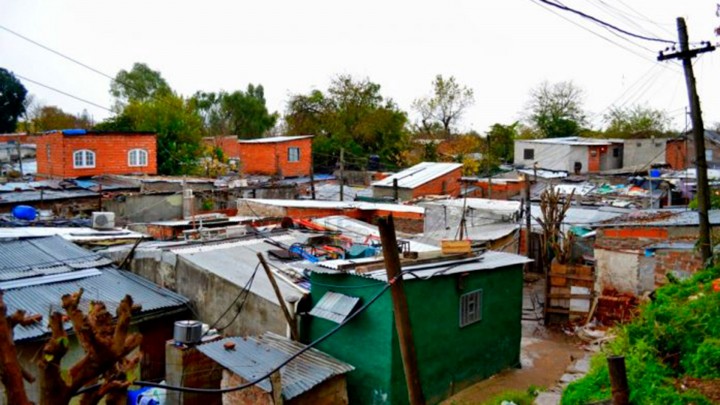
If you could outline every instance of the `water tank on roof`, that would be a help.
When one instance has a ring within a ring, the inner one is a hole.
[[[202,336],[202,322],[195,320],[183,320],[181,321],[176,321],[174,325],[174,334],[173,338],[175,342],[190,345],[200,343]]]
[[[33,207],[25,205],[19,205],[14,207],[12,211],[13,216],[18,219],[32,221],[36,219],[37,215],[37,211]]]

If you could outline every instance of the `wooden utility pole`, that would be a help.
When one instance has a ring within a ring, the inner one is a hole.
[[[313,164],[314,166],[314,161],[311,152],[310,157],[310,180],[311,192],[312,200],[316,200],[315,182],[314,177],[314,169]]]
[[[344,201],[344,148],[340,148],[340,167],[339,171],[340,177],[340,201]]]
[[[21,142],[19,140],[17,141],[16,142],[18,158],[19,170],[21,177],[21,179],[24,175],[23,167],[22,154]]]
[[[267,262],[261,252],[257,252],[257,256],[268,277],[282,311],[290,328],[292,339],[297,342],[299,339],[297,327],[294,317],[290,313],[287,307],[284,299],[275,279],[274,275],[271,270]]]
[[[629,405],[629,389],[626,372],[625,361],[624,356],[612,356],[607,358],[610,378],[613,403],[615,405]]]
[[[384,260],[386,268],[388,281],[391,285],[395,325],[398,337],[404,369],[405,376],[409,397],[409,404],[414,405],[424,405],[425,401],[420,380],[414,343],[409,315],[407,299],[405,294],[393,218],[391,214],[388,218],[379,218],[378,223],[381,239]]]
[[[699,245],[702,258],[705,263],[712,259],[712,249],[710,237],[709,211],[710,205],[710,195],[707,171],[707,163],[705,153],[705,147],[704,126],[692,63],[692,59],[701,53],[714,51],[715,47],[708,42],[703,43],[705,47],[689,50],[687,27],[683,18],[679,16],[677,23],[680,51],[669,54],[660,53],[658,57],[659,61],[674,59],[682,60],[685,75],[691,115],[693,137],[695,145],[696,170],[699,225]]]
[[[524,177],[524,181],[525,191],[524,189],[525,199],[524,197],[525,205],[524,207],[525,211],[525,235],[526,255],[529,259],[531,256],[531,207],[530,186],[530,182],[529,175],[525,173]]]

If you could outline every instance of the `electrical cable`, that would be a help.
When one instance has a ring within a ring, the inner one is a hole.
[[[50,86],[37,81],[26,77],[16,73],[12,73],[17,77],[26,81],[30,82],[58,93],[74,99],[102,109],[110,112],[114,112],[113,110],[104,106],[71,94],[66,92]]]
[[[659,38],[645,36],[631,32],[583,12],[564,5],[553,2],[549,0],[537,0],[543,3],[556,8],[576,14],[584,18],[592,21],[603,26],[632,37],[648,41],[670,44],[675,44],[676,41],[667,40]]]

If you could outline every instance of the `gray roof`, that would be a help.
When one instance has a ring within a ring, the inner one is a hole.
[[[267,373],[307,346],[268,332],[260,337],[231,337],[198,346],[198,350],[247,381],[252,381]],[[355,368],[315,349],[310,349],[288,364],[280,369],[282,385],[282,395],[287,401],[308,391],[329,378],[347,373]],[[270,379],[266,379],[255,385],[267,392],[271,392]],[[226,342],[235,342],[235,348],[230,350],[223,348]]]
[[[147,280],[130,272],[109,268],[105,268],[96,275],[79,279],[5,290],[4,299],[10,314],[19,309],[25,310],[28,315],[39,314],[43,316],[41,322],[27,326],[17,326],[14,330],[14,337],[15,341],[41,337],[49,333],[48,324],[48,314],[50,310],[63,311],[61,304],[61,297],[65,294],[76,292],[81,288],[85,289],[81,304],[82,310],[87,310],[91,300],[98,300],[104,302],[109,312],[115,314],[117,307],[126,294],[131,296],[135,303],[142,306],[141,314],[162,309],[184,306],[189,301],[182,296],[171,291],[159,287]],[[72,325],[68,321],[65,325],[66,329],[70,329]]]
[[[360,299],[342,294],[329,291],[327,291],[309,313],[310,315],[326,319],[339,324],[343,322],[350,314],[358,303]]]
[[[275,143],[286,142],[305,139],[312,138],[315,136],[313,135],[301,135],[297,136],[280,136],[263,138],[249,139],[239,139],[237,143]]]
[[[76,270],[108,265],[112,262],[98,254],[79,247],[59,236],[22,239],[16,240],[0,240],[0,280],[13,280],[69,272]]]
[[[100,194],[90,191],[84,190],[65,190],[61,191],[55,190],[45,190],[43,191],[21,191],[4,193],[0,194],[0,204],[11,203],[11,204],[24,202],[39,201],[62,200],[66,199],[85,198],[96,197]]]
[[[393,187],[393,180],[397,179],[398,187],[413,189],[437,178],[449,173],[462,167],[462,164],[457,163],[422,162],[418,164],[388,177],[373,183],[372,186],[387,187]]]
[[[658,215],[663,212],[672,212],[669,211],[645,210],[632,213],[616,219],[612,221],[596,225],[596,227],[617,227],[640,226],[699,226],[699,217],[697,211],[682,211],[673,213],[673,215],[667,215],[659,216],[656,220],[652,217]],[[710,225],[720,225],[720,210],[709,210],[709,219]]]

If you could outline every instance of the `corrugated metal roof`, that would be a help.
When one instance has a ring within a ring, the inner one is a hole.
[[[270,199],[237,199],[238,207],[247,204],[261,204],[282,207],[305,208],[340,209],[380,210],[391,212],[411,212],[420,214],[424,213],[424,209],[418,206],[398,204],[374,203],[355,201],[330,201],[308,200],[292,200]]]
[[[337,216],[330,216],[312,219],[313,223],[323,226],[327,229],[341,232],[345,236],[350,237],[355,243],[367,243],[370,236],[379,238],[380,234],[379,229],[377,226],[352,218],[342,215]],[[410,240],[410,251],[422,252],[439,251],[440,247]],[[401,233],[399,237],[404,237]]]
[[[652,219],[652,215],[669,211],[661,211],[647,210],[629,214],[610,222],[594,225],[597,227],[615,227],[638,226],[699,226],[699,217],[697,211],[682,211],[657,219]],[[710,210],[708,214],[710,225],[720,225],[720,210]]]
[[[8,308],[8,314],[20,309],[25,310],[28,315],[39,314],[43,316],[42,321],[28,326],[17,326],[14,330],[14,337],[15,341],[40,337],[49,333],[48,324],[48,314],[50,310],[63,311],[61,305],[61,297],[65,294],[76,292],[81,288],[85,289],[80,308],[86,311],[91,300],[98,300],[104,302],[109,313],[115,314],[117,307],[125,295],[130,295],[135,303],[142,306],[141,313],[167,308],[184,306],[190,301],[186,298],[169,290],[164,289],[141,277],[129,272],[105,267],[97,276],[91,276],[76,280],[46,284],[8,290],[4,294],[4,300]],[[72,325],[68,321],[65,325],[66,329],[70,329]]]
[[[604,139],[594,138],[572,137],[563,137],[559,138],[532,139],[519,141],[517,142],[531,143],[554,144],[560,145],[581,146],[608,146],[617,143],[623,144],[625,140],[619,139]]]
[[[299,136],[281,136],[264,138],[250,139],[248,140],[244,139],[238,140],[238,143],[276,143],[285,142],[310,138],[314,138],[314,135],[301,135]]]
[[[58,236],[25,239],[17,240],[0,240],[0,280],[12,280],[67,272],[79,269],[84,269],[108,265],[112,262],[98,254],[86,250]]]
[[[339,324],[343,322],[351,313],[359,301],[361,299],[342,294],[329,291],[327,291],[309,313],[310,315],[326,319]]]
[[[398,188],[408,188],[413,189],[428,182],[462,167],[462,164],[457,163],[422,162],[418,164],[379,181],[372,183],[372,186],[387,187],[392,187],[395,179],[397,178]]]
[[[285,361],[292,355],[305,348],[305,345],[268,332],[260,337],[231,337],[197,346],[200,351],[234,373],[246,380],[251,381],[267,373]],[[350,365],[340,361],[316,349],[310,349],[288,364],[280,369],[282,385],[282,395],[287,401],[308,391],[329,378],[347,373],[355,369]],[[268,378],[255,385],[267,392],[271,392],[271,385]],[[227,342],[232,342],[236,344],[234,350],[226,350],[223,345]]]
[[[68,199],[80,198],[97,197],[97,193],[85,190],[69,190],[65,191],[49,190],[44,190],[41,196],[41,191],[25,191],[5,193],[0,194],[0,204],[5,203],[13,203],[37,201],[44,201]]]

